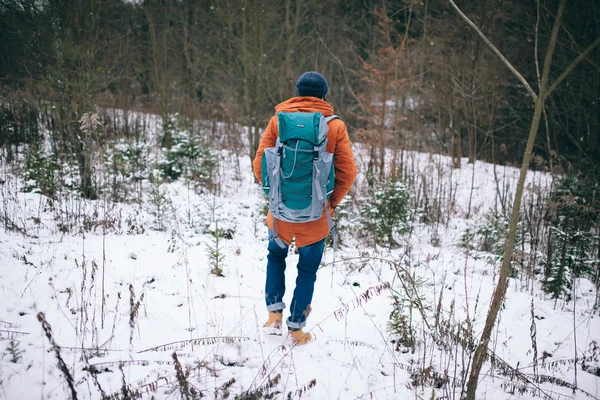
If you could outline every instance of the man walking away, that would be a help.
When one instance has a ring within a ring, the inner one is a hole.
[[[263,135],[253,163],[254,173],[269,197],[270,207],[266,222],[269,228],[269,236],[265,293],[266,304],[269,316],[264,326],[268,329],[281,332],[284,304],[286,258],[288,254],[288,247],[294,238],[299,252],[298,274],[290,308],[290,315],[286,322],[292,341],[296,344],[305,344],[312,339],[312,334],[303,332],[310,311],[317,271],[321,261],[326,238],[333,225],[332,221],[333,211],[350,189],[356,178],[356,167],[346,127],[343,121],[334,115],[333,107],[324,100],[329,90],[325,77],[315,71],[302,74],[296,84],[299,95],[275,106],[276,115],[272,117]]]

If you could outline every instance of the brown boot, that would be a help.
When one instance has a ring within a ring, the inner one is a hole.
[[[301,328],[300,330],[294,331],[289,330],[289,333],[291,337],[292,343],[295,345],[303,345],[309,342],[314,339],[310,333],[305,333]]]
[[[263,326],[266,333],[273,335],[281,335],[282,321],[282,312],[269,312],[269,316],[267,322]]]

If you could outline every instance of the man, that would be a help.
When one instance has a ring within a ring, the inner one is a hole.
[[[312,339],[311,333],[305,333],[302,329],[310,312],[316,274],[322,258],[325,240],[330,230],[330,225],[325,211],[320,219],[310,222],[296,223],[279,220],[275,221],[270,211],[266,219],[269,230],[268,256],[265,292],[266,303],[269,314],[265,327],[280,331],[285,304],[283,298],[285,291],[285,270],[289,244],[295,239],[299,255],[298,274],[290,310],[291,315],[286,321],[292,341],[296,344],[305,344]],[[340,119],[333,119],[328,124],[326,152],[334,154],[335,187],[329,201],[329,212],[333,215],[333,210],[349,191],[356,178],[356,168],[346,127]],[[328,84],[324,77],[315,71],[302,74],[296,84],[298,95],[276,106],[276,112],[319,112],[325,117],[333,116],[333,107],[324,100],[328,90]],[[253,163],[254,173],[257,179],[261,182],[261,161],[265,149],[275,146],[278,136],[278,118],[276,114],[270,121],[263,135]]]

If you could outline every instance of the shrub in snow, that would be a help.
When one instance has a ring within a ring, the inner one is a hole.
[[[552,227],[549,239],[555,247],[549,249],[550,258],[548,259],[545,270],[544,289],[547,293],[551,294],[553,298],[558,298],[564,295],[567,301],[571,301],[571,291],[573,283],[573,279],[593,272],[593,267],[598,268],[599,260],[591,257],[588,251],[592,247],[593,241],[599,239],[590,234],[582,231],[572,232],[565,231]]]
[[[222,244],[223,236],[223,231],[219,227],[217,222],[215,228],[212,232],[210,236],[210,242],[207,244],[206,251],[211,267],[211,273],[218,276],[223,276],[223,261],[224,257]]]
[[[163,177],[169,181],[174,181],[182,177],[190,181],[196,182],[206,187],[212,191],[217,180],[216,177],[218,162],[218,158],[211,146],[202,135],[191,134],[186,130],[182,130],[173,128],[172,137],[172,146],[169,148],[164,147],[162,157],[159,162]]]
[[[352,195],[348,194],[342,200],[335,209],[335,226],[339,245],[344,243],[345,234],[354,226],[355,222],[353,218],[354,203]],[[329,235],[327,238],[327,246],[333,246],[333,235]]]
[[[13,363],[18,363],[22,358],[23,351],[20,349],[19,342],[14,342],[16,341],[11,340],[8,345],[6,351],[8,356],[9,354],[10,358],[10,362]]]
[[[103,160],[107,174],[105,183],[104,192],[109,192],[113,201],[123,201],[130,200],[132,192],[134,193],[138,183],[148,179],[149,175],[149,157],[150,149],[147,141],[137,139],[131,140],[121,139],[107,148],[103,153]]]
[[[473,226],[467,228],[461,237],[461,247],[482,252],[487,253],[486,257],[489,264],[495,265],[502,260],[504,253],[504,247],[509,229],[510,217],[502,214],[496,208],[485,215],[484,219]],[[523,260],[522,254],[523,236],[525,225],[524,221],[520,219],[516,235],[513,253],[513,260]],[[511,278],[516,276],[517,270],[513,268],[511,272]]]
[[[417,333],[413,324],[413,303],[408,299],[401,299],[401,297],[395,295],[394,298],[393,308],[388,323],[388,329],[395,337],[395,350],[404,353],[414,353],[417,342],[416,335]]]
[[[440,247],[442,243],[442,240],[437,229],[432,232],[429,243],[434,247]]]
[[[600,189],[596,180],[587,178],[581,175],[566,174],[559,179],[554,190],[550,195],[548,217],[550,226],[547,238],[547,257],[544,270],[544,290],[555,298],[560,298],[563,294],[568,302],[571,298],[571,291],[574,279],[580,277],[589,277],[599,287],[600,259],[598,252],[600,245]]]
[[[54,155],[47,155],[44,149],[43,139],[41,138],[32,142],[28,148],[25,157],[25,169],[24,173],[25,179],[25,185],[24,190],[30,192],[36,192],[54,198],[60,187],[60,167]]]
[[[166,230],[167,226],[167,218],[172,210],[172,203],[166,187],[159,181],[153,181],[150,189],[149,200],[150,206],[149,212],[153,217],[154,224],[153,229],[160,231]]]
[[[402,182],[389,180],[384,180],[376,183],[369,189],[367,195],[360,200],[360,208],[358,222],[360,235],[373,240],[375,244],[384,245],[395,246],[398,244],[393,236],[405,234],[409,231],[412,214],[410,203],[410,192],[408,186]]]
[[[482,224],[478,226],[476,231],[478,250],[491,253],[497,255],[502,255],[504,251],[504,246],[508,232],[510,220],[507,216],[503,215],[497,210],[494,210],[487,214]],[[519,243],[518,237],[515,243]]]

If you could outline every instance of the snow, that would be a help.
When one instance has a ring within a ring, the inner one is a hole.
[[[101,398],[100,392],[122,396],[123,381],[149,399],[181,398],[172,355],[175,351],[190,384],[208,398],[225,398],[223,386],[234,377],[230,397],[265,386],[279,374],[280,378],[270,391],[276,398],[349,399],[459,398],[463,364],[470,360],[463,347],[442,334],[439,326],[456,333],[471,326],[476,340],[480,336],[497,277],[498,265],[459,246],[464,231],[494,206],[496,190],[492,165],[480,162],[452,170],[448,157],[407,152],[407,162],[436,185],[439,179],[449,182],[449,193],[455,192],[455,202],[449,222],[436,228],[440,244],[431,245],[432,227],[416,223],[413,232],[401,239],[401,248],[392,250],[365,245],[358,239],[345,236],[342,249],[327,248],[318,276],[307,330],[316,336],[315,342],[294,348],[286,337],[265,335],[260,328],[266,319],[264,292],[267,230],[260,213],[266,199],[252,175],[249,156],[239,154],[240,178],[231,177],[236,168],[221,167],[221,194],[198,194],[182,181],[165,185],[172,206],[164,216],[167,231],[157,231],[148,197],[142,205],[85,201],[75,195],[53,203],[39,194],[18,192],[22,183],[9,173],[2,187],[2,213],[23,228],[27,235],[2,227],[0,235],[0,399],[69,399],[69,388],[37,315],[44,314],[73,378],[79,400]],[[533,376],[531,328],[533,300],[539,373],[573,383],[577,369],[577,386],[595,398],[600,397],[599,378],[572,364],[576,352],[580,358],[600,339],[600,323],[592,311],[596,294],[594,285],[586,280],[577,280],[577,302],[563,304],[543,295],[537,283],[533,289],[524,280],[512,279],[490,346],[497,356],[519,371]],[[417,345],[414,352],[397,346],[387,328],[395,293],[411,312]],[[521,394],[502,387],[510,381],[487,362],[482,371],[477,398],[488,399],[536,398],[530,392]],[[223,277],[213,276],[207,252],[215,225],[233,231],[233,239],[223,240]],[[547,382],[538,386],[550,398],[588,398],[580,391]],[[424,388],[413,383],[427,367],[456,383],[437,388],[431,383]],[[287,264],[285,302],[290,305],[298,256],[291,251]],[[516,168],[496,167],[512,198],[518,175]],[[545,187],[551,178],[537,171],[528,175],[528,196],[535,195],[534,185]],[[14,364],[7,347],[17,342],[21,358]],[[74,233],[61,232],[60,222],[78,226]],[[224,163],[237,157],[222,150],[220,158]],[[98,371],[97,386],[88,370],[92,365]],[[131,307],[139,301],[138,314],[131,320]],[[419,295],[408,302],[406,288]],[[542,351],[553,354],[542,362]],[[474,171],[474,188],[471,201],[471,179]],[[439,329],[432,327],[438,315]],[[466,219],[470,202],[472,217]]]

